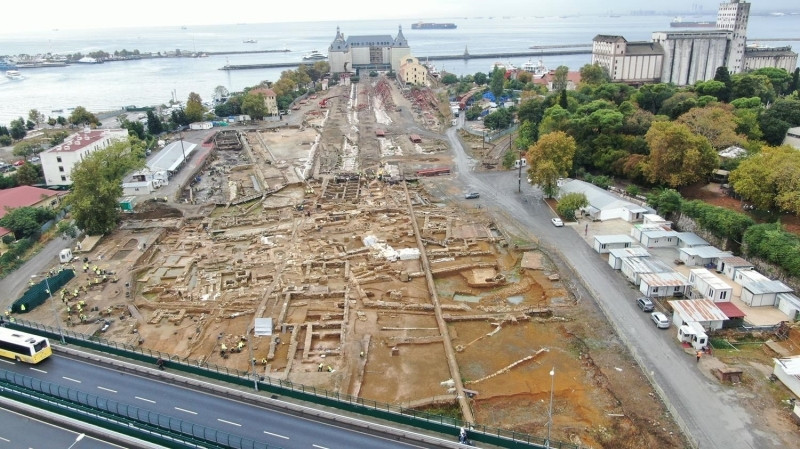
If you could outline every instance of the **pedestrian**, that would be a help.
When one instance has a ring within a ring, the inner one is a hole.
[[[698,363],[701,357],[702,353],[701,351],[697,351],[696,354],[696,360]]]
[[[164,370],[164,365],[165,363],[163,359],[159,357],[156,363],[156,364],[160,370]]]
[[[588,222],[585,226],[585,236],[588,236]]]
[[[323,371],[323,367],[324,367],[323,363],[320,363],[318,366],[318,372],[322,372]]]

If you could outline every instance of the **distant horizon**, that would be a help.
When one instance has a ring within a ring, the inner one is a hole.
[[[495,0],[489,7],[484,0],[406,0],[401,11],[414,11],[397,14],[398,11],[376,9],[372,2],[365,0],[352,0],[346,8],[332,8],[329,2],[309,0],[303,3],[303,8],[278,10],[249,5],[220,12],[199,8],[195,2],[180,0],[165,3],[152,0],[140,0],[134,8],[124,9],[124,14],[109,13],[105,2],[97,0],[80,0],[78,6],[59,0],[42,0],[36,4],[36,13],[31,14],[30,5],[20,2],[10,2],[3,6],[4,16],[21,19],[5,21],[0,37],[56,30],[84,30],[124,28],[227,26],[282,23],[380,21],[387,20],[406,22],[452,20],[476,18],[586,16],[631,15],[635,12],[646,12],[650,15],[714,15],[721,2],[716,0],[676,0],[670,10],[656,10],[635,0],[561,0],[558,4],[537,0],[521,5],[515,0]],[[778,12],[786,14],[800,14],[800,7],[795,0],[755,0],[751,2],[751,14],[766,14]]]

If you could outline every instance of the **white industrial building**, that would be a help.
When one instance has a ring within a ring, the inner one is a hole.
[[[99,129],[93,130],[86,128],[81,132],[75,133],[66,138],[64,142],[40,153],[41,161],[46,185],[69,185],[73,183],[71,173],[75,165],[91,153],[97,150],[106,148],[115,142],[127,139],[129,130],[123,129]]]
[[[730,0],[719,5],[715,30],[659,31],[652,33],[651,42],[628,42],[620,35],[597,35],[593,41],[592,62],[605,67],[613,81],[640,84],[651,82],[671,83],[681,86],[713,79],[718,67],[725,66],[732,75],[764,67],[784,68],[790,73],[797,67],[797,55],[789,46],[772,48],[748,46],[746,37],[751,3],[738,0]]]
[[[331,73],[356,72],[360,70],[398,71],[402,64],[406,62],[406,58],[412,54],[407,41],[402,32],[402,27],[398,27],[398,34],[394,38],[389,35],[374,35],[352,36],[345,39],[344,35],[337,26],[336,35],[328,50],[328,57]]]
[[[679,258],[686,266],[716,266],[719,259],[721,258],[732,257],[732,252],[721,250],[715,247],[706,245],[708,246],[691,247],[679,248]]]

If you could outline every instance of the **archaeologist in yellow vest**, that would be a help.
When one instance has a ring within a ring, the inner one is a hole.
[[[239,352],[241,352],[245,345],[243,341],[239,341],[237,345],[237,348]]]

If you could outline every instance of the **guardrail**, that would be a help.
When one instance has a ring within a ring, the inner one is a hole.
[[[246,387],[258,386],[259,391],[280,395],[342,410],[457,437],[460,427],[469,428],[471,440],[506,448],[524,448],[585,449],[578,445],[551,440],[548,445],[545,438],[515,431],[468,423],[460,419],[424,412],[394,404],[385,403],[296,383],[286,380],[254,376],[250,371],[241,371],[185,358],[141,347],[128,345],[66,330],[62,330],[66,343],[154,365],[159,358],[165,360],[169,369]],[[16,319],[7,326],[44,335],[54,340],[60,338],[59,330],[43,324]]]

